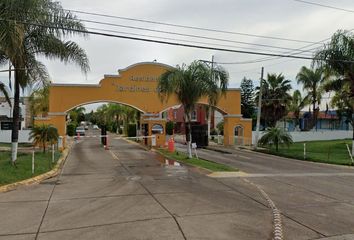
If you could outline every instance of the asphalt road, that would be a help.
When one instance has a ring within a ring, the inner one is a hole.
[[[240,169],[242,173],[223,178],[218,178],[218,181],[223,183],[232,188],[237,190],[246,195],[261,202],[265,201],[250,186],[245,183],[244,179],[248,179],[263,189],[273,201],[277,207],[282,213],[283,227],[285,239],[334,239],[339,240],[354,239],[354,167],[339,166],[301,161],[257,153],[246,150],[233,150],[233,154],[229,154],[206,150],[198,149],[198,155],[203,158],[230,165]],[[185,151],[186,147],[183,145],[176,145],[180,151]]]
[[[73,148],[60,176],[37,185],[25,187],[6,193],[0,193],[0,240],[31,239],[132,239],[235,239],[269,239],[272,235],[272,214],[267,204],[254,187],[236,179],[216,179],[208,177],[198,171],[182,166],[166,165],[164,160],[154,153],[145,150],[136,145],[117,139],[110,140],[112,146],[109,151],[102,149],[97,138],[82,138]],[[297,231],[308,231],[310,235],[314,233],[289,218],[286,222],[290,233],[295,235]],[[342,206],[341,211],[349,211]],[[349,219],[345,226],[353,222]]]

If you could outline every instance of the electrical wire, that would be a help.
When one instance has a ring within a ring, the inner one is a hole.
[[[297,50],[293,48],[283,47],[274,46],[265,44],[249,43],[241,41],[230,40],[226,39],[210,37],[203,36],[201,35],[187,34],[174,32],[161,30],[152,29],[140,27],[126,25],[113,23],[104,22],[91,20],[83,19],[77,19],[80,21],[88,23],[92,23],[102,25],[110,26],[140,30],[152,32],[181,36],[188,37],[203,39],[218,41],[236,43],[245,45],[249,45],[258,46],[277,49],[288,50],[293,50],[291,51]]]
[[[354,13],[354,10],[342,8],[328,5],[322,4],[315,2],[306,1],[302,0],[294,0],[292,1],[308,4],[322,7],[327,8],[343,11],[351,13]]]
[[[261,35],[245,33],[229,31],[206,28],[191,26],[177,24],[165,23],[156,21],[146,20],[141,19],[124,17],[98,13],[84,11],[65,9],[66,11],[78,13],[87,15],[98,16],[102,17],[118,19],[132,21],[147,23],[169,26],[188,29],[198,30],[212,32],[222,33],[236,35],[252,37],[270,39],[277,40],[294,42],[303,43],[316,43],[314,42],[302,40],[279,37]]]
[[[175,42],[162,41],[143,38],[133,37],[113,34],[91,31],[75,29],[70,28],[53,26],[41,24],[22,21],[16,21],[19,23],[34,26],[46,28],[66,30],[66,31],[70,31],[87,34],[109,37],[125,39],[139,41],[169,45],[200,49],[213,50],[218,51],[238,53],[244,54],[257,55],[269,56],[289,58],[309,60],[322,60],[316,58],[304,56],[292,55],[286,55],[270,53],[262,52],[250,51],[236,50],[224,48],[220,48],[204,46],[198,45],[186,44]],[[352,60],[344,60],[338,59],[332,61],[341,62],[345,62],[354,63],[354,59]],[[15,21],[10,19],[0,19],[0,21]]]

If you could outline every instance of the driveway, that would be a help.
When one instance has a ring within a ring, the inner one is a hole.
[[[85,137],[75,144],[59,177],[28,187],[22,187],[9,193],[0,193],[0,239],[32,239],[161,239],[269,239],[272,235],[272,212],[255,187],[235,179],[217,179],[208,177],[198,171],[182,166],[166,165],[165,160],[152,152],[146,151],[138,146],[119,139],[112,140],[110,150],[104,150],[99,144],[99,139]],[[289,218],[286,223],[292,227],[288,232],[304,231],[305,227]],[[309,235],[314,234],[309,229]]]

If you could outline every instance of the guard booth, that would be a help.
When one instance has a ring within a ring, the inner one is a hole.
[[[158,114],[144,114],[141,118],[141,132],[144,137],[144,143],[146,146],[157,147],[162,147],[165,145],[166,137],[166,120],[158,117],[157,118],[155,117],[160,115]]]
[[[192,125],[191,127],[192,143],[196,143],[196,144],[198,148],[208,146],[208,125],[204,125]]]

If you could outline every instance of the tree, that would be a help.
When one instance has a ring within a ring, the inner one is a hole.
[[[12,105],[10,100],[8,92],[6,88],[5,84],[4,84],[0,82],[0,91],[4,96],[6,100],[9,104],[10,106]]]
[[[310,127],[316,126],[316,130],[317,128],[317,121],[318,111],[316,107],[316,103],[318,106],[321,102],[321,98],[322,94],[321,84],[325,81],[326,77],[322,68],[311,69],[304,66],[303,66],[297,75],[297,83],[303,85],[303,89],[307,92],[306,98],[311,102],[312,106],[312,114],[313,112],[312,119],[312,126]]]
[[[244,77],[242,81],[240,86],[241,90],[241,112],[244,118],[252,118],[255,112],[255,108],[254,97],[255,93],[254,92],[254,87],[253,83],[251,79],[246,79],[246,77]]]
[[[56,143],[59,137],[59,135],[57,129],[54,127],[55,126],[42,124],[42,125],[37,126],[37,125],[33,127],[30,133],[30,139],[33,140],[34,144],[37,145],[41,145],[44,153],[46,152],[46,148],[48,141],[51,145],[55,143]]]
[[[301,95],[301,93],[299,90],[295,90],[293,94],[292,99],[289,103],[288,110],[291,112],[293,112],[295,119],[295,128],[300,125],[300,113],[303,108],[308,105],[308,100],[307,95],[304,99]]]
[[[12,162],[14,163],[17,158],[17,151],[20,114],[19,109],[20,93],[20,89],[41,81],[46,82],[49,78],[46,67],[38,59],[38,57],[44,57],[50,59],[58,59],[65,63],[71,62],[76,64],[85,72],[89,71],[88,59],[84,50],[74,42],[65,40],[74,35],[86,35],[82,32],[86,29],[81,22],[72,13],[67,11],[62,8],[59,2],[50,0],[1,0],[0,5],[0,64],[10,62],[14,69],[14,96],[13,119],[13,126],[11,139],[12,143]]]
[[[332,90],[337,91],[337,92],[346,87],[349,88],[348,94],[349,100],[348,104],[352,112],[354,108],[354,100],[353,102],[354,94],[354,34],[348,31],[338,30],[332,37],[330,42],[324,45],[323,49],[319,50],[315,55],[315,59],[314,63],[325,69],[329,74],[333,74],[335,78],[332,83],[327,85],[327,91]],[[353,114],[351,117],[349,116],[351,124],[353,129],[352,148],[352,155],[354,155],[354,128],[353,124],[354,120]]]
[[[34,122],[34,117],[40,114],[46,114],[49,110],[49,85],[46,85],[42,87],[37,89],[32,92],[29,98],[31,115],[32,115],[33,119],[32,120],[32,125]]]
[[[286,145],[288,146],[293,143],[293,141],[291,135],[288,133],[279,128],[273,127],[266,129],[266,132],[261,138],[258,143],[262,146],[268,145],[271,146],[275,145],[276,149],[277,153],[278,151],[279,145]]]
[[[81,123],[81,121],[85,121],[85,108],[83,107],[79,107],[75,108],[69,111],[69,115],[71,120],[73,120],[71,121],[77,124],[77,125]]]
[[[291,101],[291,97],[289,93],[292,87],[291,88],[290,80],[286,80],[282,74],[277,75],[275,74],[268,74],[266,79],[262,79],[262,93],[261,118],[266,126],[275,127],[277,121],[281,119],[287,115],[287,107]],[[255,102],[258,102],[259,95],[259,91],[260,87],[257,87]]]
[[[184,111],[184,115],[187,123],[186,130],[186,139],[188,143],[188,148],[189,158],[192,158],[191,147],[191,119],[192,111],[194,110],[197,103],[202,97],[207,97],[209,102],[213,102],[217,98],[216,95],[226,91],[228,83],[228,77],[226,71],[213,71],[214,77],[210,77],[211,70],[206,64],[198,61],[194,61],[189,66],[183,65],[168,71],[161,75],[158,82],[159,95],[162,101],[167,100],[170,95],[174,94],[177,98],[179,102],[183,107]]]
[[[349,84],[344,84],[342,88],[336,91],[334,96],[332,97],[331,101],[331,105],[336,108],[337,116],[338,114],[339,119],[343,119],[352,126],[354,126],[353,118],[352,117],[354,113],[353,107],[352,107],[354,103],[354,98],[350,96],[351,94],[350,88]]]

